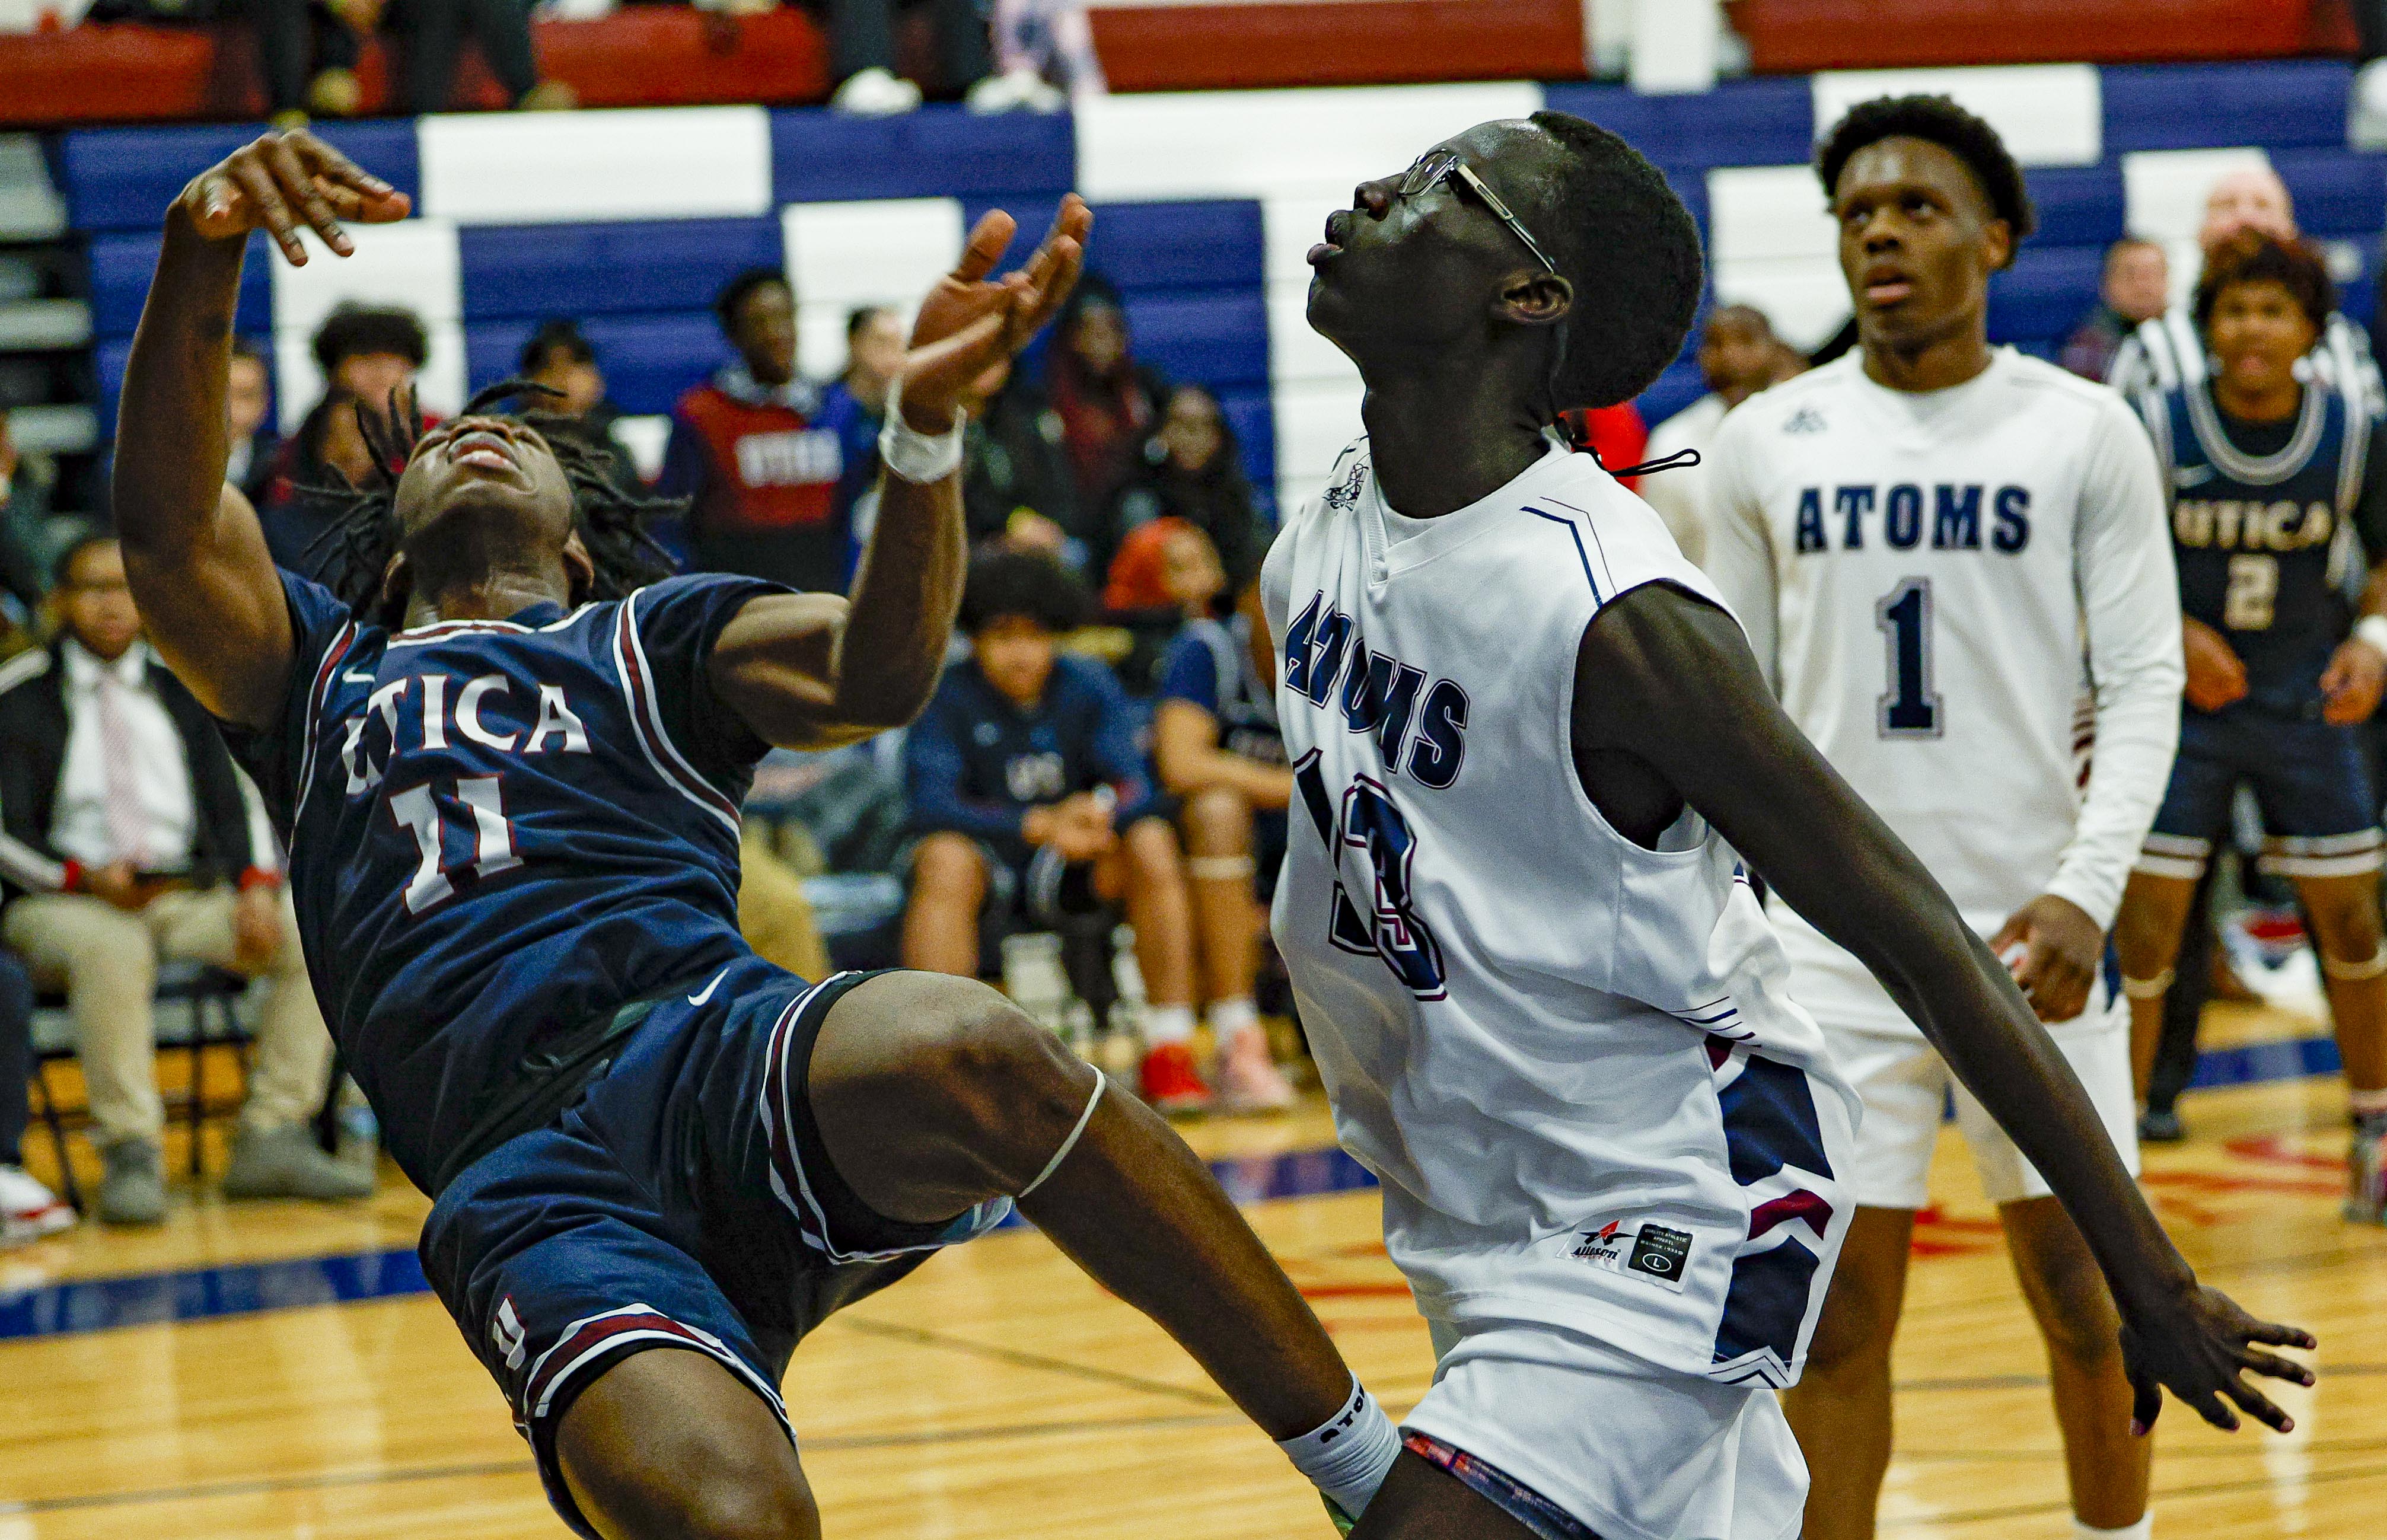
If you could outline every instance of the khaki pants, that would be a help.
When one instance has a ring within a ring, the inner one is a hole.
[[[0,937],[25,957],[39,982],[67,989],[97,1140],[103,1146],[130,1138],[157,1142],[163,1133],[163,1108],[156,1082],[153,997],[160,960],[194,960],[231,968],[235,955],[234,890],[227,887],[197,891],[165,891],[138,912],[127,912],[88,894],[50,894],[21,897],[0,914]],[[306,971],[294,913],[286,892],[281,898],[283,940],[266,972],[272,984],[257,1029],[243,1122],[258,1129],[280,1128],[314,1116],[324,1093],[333,1049]]]
[[[751,948],[763,959],[811,981],[826,978],[832,967],[797,871],[771,851],[765,837],[750,824],[741,839],[741,882],[738,900],[740,930]]]

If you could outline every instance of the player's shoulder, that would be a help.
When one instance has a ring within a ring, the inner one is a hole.
[[[1742,445],[1770,436],[1800,437],[1826,432],[1832,423],[1832,405],[1850,391],[1857,356],[1854,352],[1757,392],[1725,413],[1716,430],[1717,446]]]
[[[2078,424],[2084,432],[2086,442],[2094,442],[2116,434],[2135,439],[2144,435],[2146,429],[2127,398],[2113,386],[2078,375],[2055,363],[2014,351],[2004,360],[2005,381],[2022,411],[2041,412],[2055,420]]]
[[[1349,442],[1338,454],[1321,492],[1305,500],[1287,523],[1293,524],[1331,520],[1346,514],[1357,505],[1372,473],[1369,438],[1364,433]]]

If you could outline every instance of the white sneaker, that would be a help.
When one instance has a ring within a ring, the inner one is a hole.
[[[1058,113],[1067,105],[1067,95],[1032,69],[1023,67],[1000,74],[987,76],[970,86],[964,102],[969,112],[989,115],[1022,110],[1042,114]]]
[[[19,1167],[0,1165],[0,1245],[17,1244],[47,1236],[71,1227],[77,1222],[73,1209]]]
[[[872,67],[856,72],[839,86],[829,101],[832,109],[852,116],[870,118],[894,116],[915,111],[923,104],[920,87],[883,68]]]
[[[1265,1029],[1256,1021],[1242,1028],[1223,1048],[1214,1075],[1223,1109],[1232,1112],[1282,1111],[1295,1105],[1299,1094],[1273,1063]]]

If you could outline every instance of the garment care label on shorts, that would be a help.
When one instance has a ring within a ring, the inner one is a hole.
[[[1571,1252],[1572,1257],[1610,1271],[1635,1274],[1669,1291],[1681,1291],[1694,1236],[1688,1231],[1646,1221],[1634,1228],[1620,1220],[1611,1220],[1577,1233],[1577,1242]]]

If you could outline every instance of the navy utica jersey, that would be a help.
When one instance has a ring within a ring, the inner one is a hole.
[[[540,1039],[683,980],[701,981],[747,952],[738,928],[739,806],[764,745],[712,692],[705,663],[720,630],[747,600],[783,589],[756,580],[706,575],[672,578],[615,602],[535,606],[507,620],[444,623],[395,633],[362,623],[322,587],[283,573],[294,629],[293,677],[276,720],[263,730],[225,732],[290,843],[292,887],[313,985],[349,1068],[381,1116],[389,1153],[420,1186],[472,1124],[474,1094],[505,1076]]]

